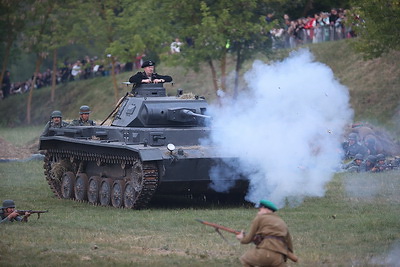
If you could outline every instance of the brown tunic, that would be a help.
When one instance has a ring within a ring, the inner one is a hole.
[[[287,255],[289,249],[293,253],[293,248],[292,239],[286,224],[279,216],[274,213],[270,213],[256,216],[251,225],[250,230],[241,241],[242,244],[247,244],[252,242],[256,234],[258,234],[266,237],[261,243],[247,252],[241,257],[241,261],[245,261],[250,266],[283,266],[284,264],[282,255]]]

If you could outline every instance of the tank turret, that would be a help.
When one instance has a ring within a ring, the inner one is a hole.
[[[204,125],[205,119],[210,117],[205,115],[207,108],[207,102],[203,99],[198,98],[190,99],[182,99],[179,95],[175,97],[166,97],[165,89],[162,84],[144,84],[132,90],[133,94],[126,96],[121,103],[120,107],[113,120],[112,126],[129,127],[163,127],[168,126],[172,127],[185,126],[199,126]]]

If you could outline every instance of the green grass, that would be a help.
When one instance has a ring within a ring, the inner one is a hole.
[[[125,266],[240,266],[237,258],[249,247],[238,244],[233,235],[224,233],[232,245],[225,243],[214,230],[196,222],[196,218],[211,221],[238,229],[247,229],[257,210],[243,204],[221,205],[217,203],[206,203],[177,198],[167,201],[165,197],[156,197],[148,209],[138,211],[97,206],[68,200],[61,200],[54,198],[45,181],[41,161],[0,163],[0,175],[2,182],[0,193],[3,199],[14,198],[19,209],[48,209],[49,213],[42,214],[39,220],[33,214],[28,224],[14,223],[0,227],[0,266],[91,266],[95,265],[104,266],[114,265]],[[287,207],[279,211],[280,216],[287,222],[293,236],[296,253],[300,258],[300,262],[289,266],[376,266],[376,261],[383,263],[393,246],[400,238],[400,198],[398,193],[400,188],[400,173],[396,171],[373,175],[355,174],[339,174],[328,184],[325,198],[308,198],[298,207]]]
[[[7,128],[3,127],[2,129],[0,126],[0,137],[1,137],[14,145],[21,147],[27,145],[35,140],[37,140],[39,136],[42,132],[44,128],[44,126],[24,126],[26,127]]]

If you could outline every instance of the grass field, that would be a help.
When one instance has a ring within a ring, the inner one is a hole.
[[[198,223],[194,220],[198,218],[228,226],[238,230],[247,229],[257,210],[244,203],[220,204],[216,202],[205,202],[175,197],[156,197],[147,210],[132,210],[95,206],[89,204],[54,198],[46,183],[40,161],[29,162],[18,162],[0,163],[0,174],[1,180],[0,195],[2,199],[15,199],[18,209],[48,209],[49,213],[43,214],[39,220],[33,214],[28,224],[18,223],[9,224],[0,226],[0,266],[215,266],[241,266],[237,258],[249,247],[238,244],[233,235],[224,232],[227,243],[212,229]],[[327,192],[323,198],[307,198],[300,206],[283,208],[278,213],[288,224],[292,234],[296,253],[300,258],[300,263],[289,262],[289,266],[398,266],[400,250],[400,175],[399,170],[380,174],[337,174],[327,186]]]

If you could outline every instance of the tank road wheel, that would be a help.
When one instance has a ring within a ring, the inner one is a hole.
[[[134,208],[134,205],[137,197],[137,193],[132,185],[132,182],[127,182],[125,186],[124,194],[123,195],[124,205],[125,207],[130,209]]]
[[[106,206],[110,205],[111,195],[112,184],[111,179],[107,178],[103,179],[102,179],[100,186],[99,193],[99,199],[100,203],[102,206]]]
[[[81,201],[85,201],[87,200],[88,186],[88,178],[86,174],[84,173],[79,173],[76,178],[74,192],[75,190],[75,199]]]
[[[113,184],[111,194],[111,202],[113,207],[117,208],[121,208],[123,205],[123,199],[124,185],[124,181],[120,180],[116,180]]]
[[[99,186],[100,181],[100,177],[92,176],[89,180],[87,192],[88,202],[92,204],[97,204],[99,200],[99,190],[100,184]]]
[[[74,197],[74,189],[75,175],[71,172],[67,172],[63,174],[61,189],[62,197],[66,199],[69,199]]]

